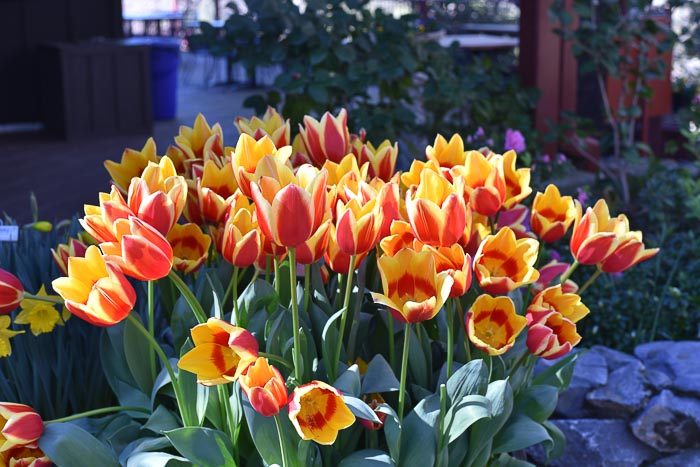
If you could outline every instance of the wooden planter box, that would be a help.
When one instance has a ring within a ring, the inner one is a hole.
[[[115,41],[54,43],[42,46],[40,50],[40,67],[42,80],[41,95],[43,121],[47,130],[55,136],[69,140],[121,134],[146,134],[152,131],[152,107],[150,83],[150,59],[148,47],[125,45]]]

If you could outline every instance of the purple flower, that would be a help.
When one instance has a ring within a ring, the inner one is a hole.
[[[562,164],[566,162],[567,160],[566,156],[562,153],[558,153],[556,157],[556,160],[558,164]]]
[[[577,188],[578,196],[577,194],[577,199],[581,204],[585,206],[589,198],[589,197],[585,190],[581,188]]]
[[[551,250],[550,252],[550,256],[552,260],[554,260],[558,262],[561,261],[562,257],[561,257],[560,253],[555,250]]]
[[[505,138],[505,142],[504,146],[506,150],[513,150],[517,153],[524,152],[526,149],[526,142],[524,137],[520,131],[508,128],[506,131]]]
[[[479,126],[473,136],[474,136],[475,139],[483,138],[485,135],[484,129],[480,126]]]
[[[486,143],[488,147],[493,146],[493,144],[494,144],[492,139],[490,138],[486,140]]]
[[[542,154],[541,160],[544,164],[548,164],[551,162],[551,158],[548,154],[544,154],[543,156]]]

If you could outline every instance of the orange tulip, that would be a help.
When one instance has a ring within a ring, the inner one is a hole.
[[[222,222],[232,198],[238,187],[231,164],[226,164],[219,169],[213,160],[208,160],[204,165],[204,169],[202,177],[197,182],[197,188],[199,209],[204,219],[217,224]]]
[[[59,244],[56,249],[51,248],[52,256],[57,266],[63,275],[68,275],[67,267],[69,257],[84,257],[87,245],[78,239],[70,238],[66,244]]]
[[[194,347],[179,359],[178,365],[180,369],[196,374],[198,383],[208,386],[223,384],[237,380],[247,367],[258,358],[258,344],[254,336],[248,331],[217,318],[209,318],[207,322],[196,326],[190,330]]]
[[[203,265],[207,258],[209,249],[211,243],[211,239],[208,235],[204,234],[199,226],[193,223],[183,224],[178,224],[174,225],[167,237],[173,251],[173,268],[184,273],[191,273],[197,270]]]
[[[369,176],[378,178],[388,183],[395,174],[395,169],[398,157],[398,143],[391,144],[390,140],[384,140],[376,149],[370,142],[363,144],[358,156],[358,161],[362,164],[369,163]]]
[[[429,161],[433,161],[438,165],[443,168],[449,169],[455,166],[464,165],[466,161],[466,154],[464,150],[464,144],[461,135],[454,133],[448,142],[442,135],[438,134],[435,139],[433,146],[427,146],[426,151],[426,156]]]
[[[29,406],[22,404],[7,402],[0,402],[0,453],[18,447],[37,448],[39,439],[43,433],[44,427],[41,417]]]
[[[549,184],[544,193],[538,192],[535,197],[532,205],[531,224],[532,229],[542,241],[549,243],[557,241],[564,236],[575,219],[580,216],[581,208],[580,203],[569,196],[561,196],[557,187],[553,184]]]
[[[257,140],[259,140],[266,136],[270,138],[276,147],[280,148],[291,144],[291,129],[289,119],[285,120],[273,107],[268,106],[262,118],[255,116],[249,119],[238,117],[235,119],[234,123],[240,134],[246,134],[251,136]]]
[[[518,335],[525,329],[527,322],[526,318],[517,314],[512,300],[508,297],[493,297],[484,293],[476,299],[466,316],[466,328],[469,339],[477,347],[492,356],[500,355],[506,352],[513,346]]]
[[[23,286],[16,276],[5,270],[0,268],[0,314],[8,314],[18,307],[23,298],[24,290]]]
[[[424,170],[421,174],[419,186],[408,189],[406,196],[406,207],[408,219],[416,236],[421,242],[434,246],[449,246],[457,242],[464,234],[468,219],[468,212],[462,195],[463,191],[463,181],[460,177],[452,184],[439,174],[430,170]]]
[[[573,293],[565,293],[560,284],[546,289],[536,295],[527,309],[527,318],[529,326],[527,345],[532,354],[548,359],[557,358],[566,354],[580,342],[581,338],[576,329],[576,323],[589,313],[589,309],[581,302],[581,298]]]
[[[259,181],[252,183],[251,187],[259,225],[264,234],[278,245],[288,247],[295,248],[308,240],[321,224],[327,212],[326,193],[327,172],[323,170],[318,172],[313,178],[302,177],[298,180],[288,167],[281,165],[270,156],[266,156],[261,162],[262,169]]]
[[[286,165],[292,153],[292,148],[288,146],[276,146],[270,137],[264,136],[257,140],[247,134],[243,133],[239,138],[235,149],[232,154],[231,161],[234,176],[238,186],[247,197],[252,197],[250,186],[251,182],[257,182],[260,176],[257,170],[260,163],[265,156],[269,156],[273,157],[282,165]]]
[[[393,256],[400,250],[404,248],[410,248],[420,252],[424,245],[420,241],[416,239],[410,224],[404,221],[399,220],[394,220],[391,224],[390,233],[391,234],[381,239],[380,246],[385,255]]]
[[[68,259],[68,276],[55,279],[52,283],[52,287],[65,301],[66,308],[72,313],[82,319],[94,325],[101,326],[111,326],[125,319],[132,309],[136,301],[136,293],[118,266],[101,255],[97,246],[90,246],[86,251],[84,258],[74,257]]]
[[[524,168],[516,169],[516,162],[517,156],[514,150],[509,150],[501,156],[503,160],[503,166],[506,185],[506,195],[503,205],[505,209],[510,209],[514,206],[519,203],[532,193],[532,189],[530,186],[530,181],[531,177],[530,168]],[[491,157],[498,157],[497,154]]]
[[[337,241],[337,235],[335,225],[331,223],[329,226],[328,245],[324,254],[324,260],[330,269],[338,274],[344,274],[346,275],[350,273],[350,256],[339,248]],[[357,254],[354,271],[358,269],[368,253],[368,252]]]
[[[504,171],[504,163],[502,155],[488,159],[481,153],[477,151],[468,151],[467,153],[465,165],[452,167],[451,174],[453,178],[460,176],[464,177],[466,194],[472,210],[485,216],[493,216],[500,210],[506,200],[507,188]]]
[[[299,125],[299,131],[305,146],[307,153],[314,165],[321,167],[327,159],[336,162],[340,162],[343,157],[351,152],[349,131],[347,125],[347,111],[343,108],[335,118],[327,111],[322,117],[320,122],[308,115],[303,118],[303,125]]]
[[[646,249],[642,239],[642,233],[638,231],[627,232],[618,236],[618,245],[612,253],[598,265],[603,272],[610,273],[617,273],[622,272],[639,263],[647,260],[658,254],[659,248]]]
[[[118,265],[125,274],[136,279],[146,281],[159,279],[168,275],[173,264],[173,250],[168,240],[149,224],[134,216],[131,216],[127,219],[118,219],[115,223],[116,241],[101,243],[100,247],[109,260]]]
[[[269,364],[266,358],[258,357],[257,360],[248,366],[239,379],[239,383],[251,404],[254,409],[262,415],[267,417],[277,415],[283,407],[287,405],[288,399],[288,395],[284,380],[277,368]]]
[[[472,282],[472,278],[471,259],[470,255],[466,254],[460,245],[455,244],[450,247],[439,247],[437,248],[426,245],[422,248],[432,253],[436,266],[436,271],[439,273],[446,271],[454,281],[450,293],[449,297],[460,297],[465,294],[470,287]]]
[[[133,177],[139,177],[150,162],[157,163],[158,157],[155,142],[153,138],[148,138],[143,148],[139,151],[127,148],[122,154],[120,162],[116,162],[111,160],[105,160],[104,165],[115,185],[125,194]]]
[[[12,467],[52,467],[54,464],[39,448],[18,447],[4,451],[0,451],[0,465]]]
[[[537,257],[539,244],[536,240],[528,238],[516,239],[516,235],[510,228],[504,227],[498,231],[496,235],[489,235],[482,242],[474,257],[474,270],[481,289],[491,294],[505,294],[519,287],[535,282],[539,277],[539,273],[534,267]]]
[[[382,255],[377,262],[382,281],[383,293],[372,293],[372,297],[375,302],[386,306],[395,318],[404,323],[415,323],[431,319],[438,313],[450,294],[454,281],[447,271],[437,273],[433,255],[428,251],[417,252],[410,249],[402,249],[393,256]]]
[[[323,445],[330,445],[334,443],[339,431],[352,425],[355,421],[355,417],[347,406],[338,390],[322,381],[313,381],[307,384],[297,387],[293,392],[289,400],[289,418],[301,438],[305,440],[311,440]]]
[[[606,202],[602,199],[597,202],[593,208],[588,208],[582,218],[579,210],[577,214],[570,243],[571,253],[580,264],[589,265],[601,263],[614,251],[618,244],[618,235],[628,230],[626,217],[621,215],[614,219],[610,217],[609,210]]]
[[[358,165],[358,159],[352,154],[348,154],[337,163],[331,160],[324,161],[323,167],[328,173],[328,186],[345,185],[349,185],[352,191],[356,191],[355,187],[361,182],[367,179],[369,164],[366,162]]]

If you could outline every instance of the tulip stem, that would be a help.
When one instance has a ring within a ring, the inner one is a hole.
[[[304,308],[307,313],[309,313],[310,295],[310,283],[311,269],[311,265],[308,264],[304,266]]]
[[[274,266],[274,278],[275,290],[278,296],[279,296],[280,292],[280,281],[281,279],[279,275],[280,271],[279,270],[279,261],[277,257],[275,257],[273,262]],[[290,255],[290,263],[291,261],[291,253]]]
[[[147,301],[148,323],[148,332],[155,340],[155,315],[154,292],[154,281],[150,280],[147,283]],[[149,350],[149,360],[151,375],[151,381],[155,382],[157,376],[156,367],[156,359],[155,352],[151,347]]]
[[[152,411],[144,407],[134,406],[112,406],[86,411],[68,416],[47,421],[44,422],[45,425],[56,423],[62,423],[90,417],[98,415],[120,412],[132,411],[150,414]]]
[[[338,331],[338,339],[333,360],[329,363],[332,370],[330,379],[332,383],[336,378],[340,355],[343,343],[351,295],[353,282],[353,274],[356,262],[356,255],[351,255],[350,258],[349,267],[347,276],[345,293],[344,298],[340,324]]]
[[[239,315],[238,300],[238,283],[239,269],[237,266],[233,266],[233,270],[231,282],[232,304],[233,322],[238,326],[245,327],[245,323],[242,323],[241,318]]]
[[[583,291],[584,293],[602,273],[601,269],[597,269],[591,276],[577,292],[579,296],[583,294]]]
[[[23,299],[28,299],[42,301],[50,303],[64,305],[64,300],[60,297],[54,297],[43,295],[37,295],[31,294],[27,292],[23,292]]]
[[[400,386],[398,398],[398,417],[400,422],[402,422],[405,402],[406,383],[408,364],[408,360],[410,341],[411,323],[406,323],[405,326],[401,369],[400,380]]]
[[[560,284],[565,284],[566,280],[568,280],[571,275],[576,269],[578,267],[579,263],[576,259],[562,275],[560,279]]]
[[[263,357],[280,364],[291,370],[295,369],[294,368],[294,365],[290,362],[282,357],[272,354],[264,352],[258,352],[258,357]]]
[[[395,341],[394,324],[394,320],[393,316],[391,312],[387,312],[387,319],[388,331],[389,343],[388,341],[389,349],[389,360],[392,371],[396,372],[396,367],[395,363],[396,359],[395,352]]]
[[[221,415],[222,419],[222,423],[229,435],[234,446],[237,445],[234,435],[235,424],[233,420],[233,415],[230,403],[230,395],[227,384],[216,385],[220,404],[222,411]]]
[[[288,461],[287,457],[286,448],[281,422],[278,414],[273,417],[275,421],[275,424],[277,429],[280,448],[281,455],[282,467],[288,467]]]
[[[294,374],[298,384],[301,384],[303,379],[301,348],[299,312],[296,290],[296,252],[294,248],[288,248],[289,258],[289,272],[293,327],[293,343],[294,341],[293,358]],[[278,275],[278,263],[275,258],[275,270],[276,284],[279,284]]]
[[[173,283],[185,299],[192,310],[199,324],[201,324],[207,321],[207,316],[202,307],[193,293],[186,284],[177,274],[174,270],[171,270],[168,276]]]
[[[449,379],[452,374],[453,363],[454,355],[454,320],[453,311],[454,304],[449,300],[446,307],[447,331],[447,352],[446,375],[446,380]]]
[[[149,344],[159,357],[170,377],[175,394],[178,407],[182,420],[185,426],[193,426],[193,424],[186,415],[190,412],[183,410],[184,398],[174,371],[167,356],[153,336],[148,331],[143,325],[140,320],[130,313],[127,318],[134,326],[147,340]]]
[[[461,302],[459,298],[452,299],[456,302],[456,306],[459,320],[461,326],[464,331],[466,323],[464,311]],[[469,339],[465,331],[465,335],[463,341],[467,362],[471,361],[471,351],[470,346]]]

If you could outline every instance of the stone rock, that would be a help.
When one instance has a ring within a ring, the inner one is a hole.
[[[692,341],[659,341],[640,345],[635,350],[635,354],[647,368],[650,382],[658,389],[667,387],[676,391],[700,397],[700,347],[700,342]]]
[[[608,368],[606,360],[600,353],[586,350],[576,362],[570,386],[567,390],[560,394],[556,412],[558,416],[565,418],[587,418],[593,416],[593,411],[586,401],[586,396],[590,390],[606,384],[608,379]],[[539,359],[535,368],[535,373],[541,371],[548,366],[555,364],[557,360],[548,361],[543,359]]]
[[[596,345],[591,348],[589,352],[594,352],[603,356],[607,363],[609,371],[614,371],[620,367],[631,363],[633,364],[640,361],[632,355],[615,350],[611,348],[599,345]]]
[[[635,436],[643,442],[661,452],[674,452],[684,449],[700,447],[700,400],[687,397],[678,396],[668,390],[664,390],[652,399],[647,406],[630,425]]]
[[[586,399],[590,404],[598,408],[600,413],[607,418],[627,418],[642,408],[651,392],[645,388],[644,366],[638,360],[632,359],[630,363],[621,366],[609,374],[607,384],[592,390],[587,394]]]
[[[527,450],[534,464],[566,467],[577,466],[615,467],[623,466],[627,467],[638,466],[656,457],[656,453],[650,448],[635,438],[630,432],[625,421],[618,419],[574,419],[570,420],[553,420],[553,423],[566,435],[566,450],[562,457],[547,464],[543,449],[537,449]]]
[[[700,450],[688,450],[666,457],[662,458],[651,464],[649,467],[700,467]]]

